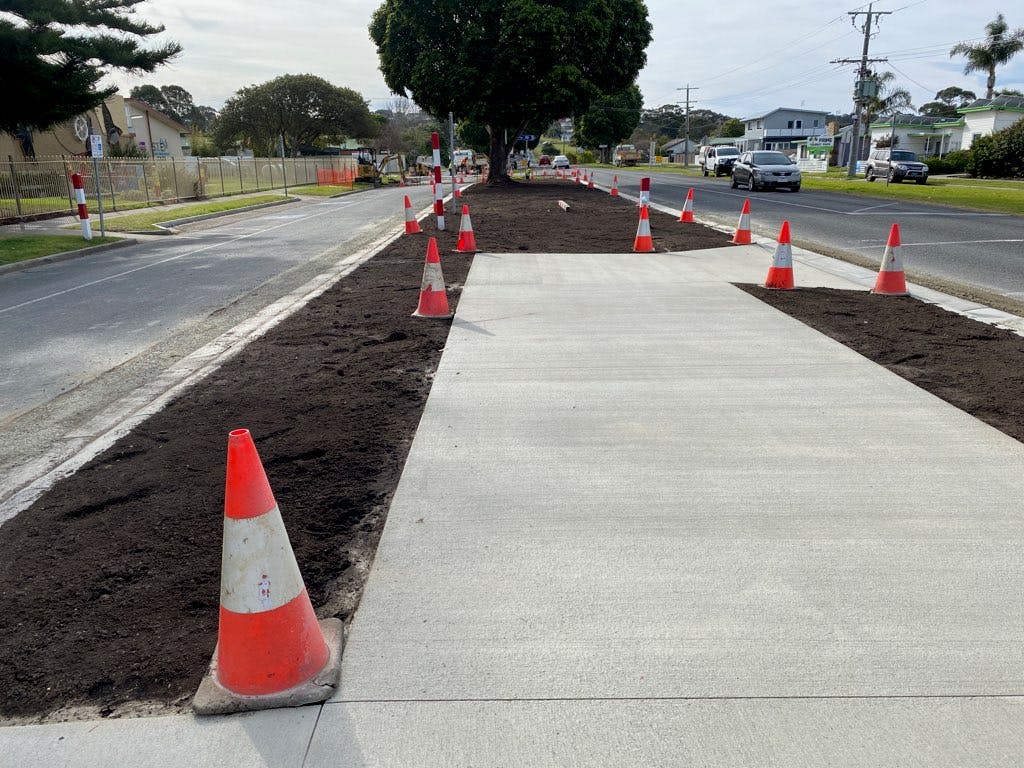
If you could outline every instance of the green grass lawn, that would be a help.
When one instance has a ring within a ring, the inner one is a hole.
[[[846,179],[845,170],[838,173],[820,174],[803,173],[803,185],[805,189],[823,190],[883,200],[908,200],[982,211],[1018,214],[1024,213],[1024,184],[1000,180],[947,178],[930,178],[925,186],[910,182],[886,185],[884,179],[868,183],[862,176]]]
[[[155,230],[154,225],[168,221],[243,208],[256,205],[289,199],[282,195],[263,195],[254,197],[220,199],[168,209],[143,213],[105,218],[105,230],[119,232]],[[98,223],[92,215],[94,230],[98,229]]]
[[[346,194],[355,190],[344,186],[320,185],[301,186],[288,189],[296,194],[314,196],[323,196],[327,197],[335,195]]]
[[[117,241],[122,238],[94,236],[90,242],[80,236],[66,235],[17,235],[0,237],[0,266],[22,261],[80,249]]]

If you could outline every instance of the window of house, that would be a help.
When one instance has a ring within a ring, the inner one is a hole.
[[[819,126],[819,120],[815,119],[813,122],[813,126],[814,128],[818,128]]]
[[[788,129],[792,129],[794,127],[794,123],[791,119],[790,121],[787,121],[787,127]]]
[[[795,122],[795,126],[797,129],[801,129],[802,127],[802,120],[798,120]]]

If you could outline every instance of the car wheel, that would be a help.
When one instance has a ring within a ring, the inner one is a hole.
[[[890,170],[888,174],[888,179],[889,183],[900,183],[902,180],[902,178],[897,177],[894,170]]]
[[[866,181],[870,182],[874,182],[876,178],[874,174],[872,173],[870,169],[865,172]]]
[[[731,180],[731,188],[734,189],[738,189],[739,185],[738,181],[734,173]]]
[[[756,191],[757,187],[753,173],[748,178],[747,185],[747,189],[752,192]]]
[[[721,172],[719,168],[716,165],[714,172],[714,176],[717,178],[721,176]]]
[[[801,186],[800,184],[796,184],[791,187],[791,191],[795,193],[795,192],[799,192]]]

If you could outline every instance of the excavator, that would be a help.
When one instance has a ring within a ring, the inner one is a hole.
[[[368,147],[361,147],[355,151],[354,156],[357,160],[357,169],[356,178],[357,182],[371,183],[377,186],[387,181],[389,177],[397,176],[404,184],[406,175],[406,171],[404,158],[401,154],[386,153],[378,155],[375,149]]]

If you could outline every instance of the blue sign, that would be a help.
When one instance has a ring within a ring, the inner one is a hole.
[[[532,135],[520,135],[517,140],[520,140],[528,142],[536,139],[536,136]]]

